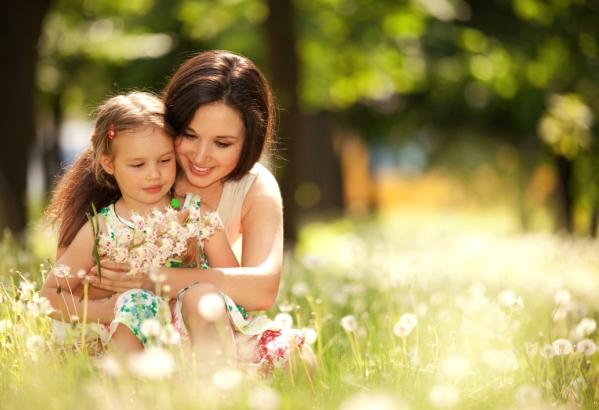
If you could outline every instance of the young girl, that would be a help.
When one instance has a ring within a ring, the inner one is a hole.
[[[133,229],[131,214],[151,215],[154,210],[163,210],[171,203],[173,186],[177,172],[172,130],[164,122],[164,105],[159,99],[148,93],[135,92],[110,98],[100,108],[91,137],[91,145],[62,178],[46,214],[50,222],[60,222],[57,258],[56,264],[44,282],[41,293],[50,300],[56,312],[52,315],[57,322],[55,328],[58,334],[65,333],[74,317],[89,323],[99,323],[96,336],[92,333],[89,337],[99,339],[103,348],[110,341],[111,349],[125,352],[142,349],[147,339],[140,330],[144,320],[161,316],[164,322],[171,322],[168,301],[149,291],[134,289],[113,298],[111,292],[90,288],[87,298],[79,300],[84,288],[82,280],[76,272],[88,272],[94,265],[92,254],[95,237],[86,215],[92,213],[92,204],[101,211],[98,219],[101,232],[110,235],[119,229]],[[192,266],[198,252],[203,253],[213,266],[228,267],[239,266],[223,231],[217,229],[202,248],[191,245],[185,257],[166,261],[165,266]],[[200,205],[199,195],[185,195],[183,209]],[[203,215],[212,210],[202,206]],[[201,265],[207,265],[202,257]],[[73,227],[80,227],[77,232]]]

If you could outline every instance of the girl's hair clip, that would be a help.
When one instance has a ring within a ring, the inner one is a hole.
[[[114,126],[112,122],[110,124],[110,130],[108,132],[108,136],[110,139],[114,139],[115,135]]]

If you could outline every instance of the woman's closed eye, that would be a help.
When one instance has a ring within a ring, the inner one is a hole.
[[[215,141],[215,145],[219,148],[226,148],[230,146],[231,145],[230,143],[226,143],[218,141]]]

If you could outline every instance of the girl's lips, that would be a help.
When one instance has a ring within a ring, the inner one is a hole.
[[[155,185],[150,187],[144,188],[144,190],[150,193],[158,193],[162,189],[162,185]]]

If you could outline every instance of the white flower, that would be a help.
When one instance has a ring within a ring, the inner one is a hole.
[[[340,322],[345,331],[349,332],[353,332],[358,328],[358,324],[354,316],[352,315],[348,315],[344,317],[343,317]]]
[[[166,274],[161,272],[159,269],[151,269],[149,275],[151,280],[155,283],[163,283],[166,279]],[[164,264],[164,258],[162,258],[158,260]]]
[[[517,388],[514,393],[514,397],[520,408],[534,408],[542,402],[542,395],[541,390],[537,387],[529,384],[525,384]]]
[[[77,271],[77,276],[79,279],[83,279],[86,276],[87,272],[85,270],[81,269]]]
[[[482,357],[483,362],[491,367],[496,370],[502,372],[512,372],[518,369],[519,365],[514,352],[510,350],[498,350],[488,349],[483,352]]]
[[[292,316],[286,313],[280,313],[275,316],[274,321],[283,329],[290,329],[293,324],[293,320]]]
[[[556,349],[551,345],[544,345],[539,352],[541,356],[547,359],[549,359],[553,357],[557,354]]]
[[[305,342],[308,344],[312,344],[316,342],[317,338],[317,331],[311,328],[303,328],[301,329],[304,334],[305,338]]]
[[[222,317],[222,316],[225,311],[225,307],[224,302],[222,297],[214,293],[209,293],[201,298],[198,304],[198,308],[200,313],[206,320],[211,321],[215,321]]]
[[[145,320],[141,323],[140,330],[142,334],[148,338],[155,337],[159,335],[162,327],[158,319],[154,318],[150,318]]]
[[[248,396],[248,407],[252,410],[276,410],[280,408],[281,404],[281,399],[279,393],[273,389],[269,387],[265,386],[257,387],[249,391]]]
[[[588,389],[588,385],[583,377],[577,377],[577,378],[573,380],[571,384],[572,384],[573,389],[579,394]]]
[[[566,355],[572,352],[573,350],[572,344],[567,340],[565,339],[559,339],[553,342],[553,346],[557,355]]]
[[[44,297],[38,296],[40,295],[36,293],[31,301],[27,303],[26,308],[29,314],[35,317],[42,315],[47,315],[51,314],[54,310],[49,300]]]
[[[339,407],[339,410],[399,410],[408,409],[407,404],[399,398],[389,394],[368,392],[359,392],[342,401]]]
[[[592,355],[596,352],[597,348],[596,344],[591,340],[589,339],[584,339],[580,341],[579,341],[576,346],[576,351],[577,353],[581,353],[588,356]]]
[[[101,359],[99,365],[102,370],[109,376],[114,377],[119,377],[123,374],[123,370],[121,365],[118,360],[116,360],[112,355],[108,355]]]
[[[278,305],[279,309],[282,313],[288,313],[292,311],[293,310],[293,306],[292,304],[287,302],[286,300]]]
[[[173,373],[175,369],[175,361],[173,356],[169,351],[159,347],[148,347],[141,352],[132,354],[128,357],[127,364],[130,371],[134,376],[150,379],[162,379],[170,377]]]
[[[569,304],[571,300],[571,296],[569,291],[562,289],[558,291],[557,291],[554,297],[554,300],[557,305],[563,306]]]
[[[457,379],[469,373],[470,369],[470,363],[466,358],[458,356],[449,356],[443,360],[441,367],[443,374],[448,376],[453,379]]]
[[[52,270],[52,271],[55,277],[60,278],[69,278],[73,276],[69,274],[71,269],[70,267],[63,264],[59,264],[61,265],[55,266]]]
[[[406,313],[400,317],[400,321],[396,322],[393,328],[393,332],[396,336],[401,337],[407,337],[416,326],[417,324],[417,318],[414,314],[410,313]]]
[[[525,344],[526,353],[530,356],[533,356],[537,354],[539,350],[538,344],[537,343],[533,343],[527,342]]]
[[[175,328],[172,324],[168,323],[167,325],[162,327],[162,330],[160,334],[160,339],[163,344],[167,345],[171,345],[175,346],[180,345],[181,341],[181,337]]]
[[[461,399],[461,395],[458,389],[452,385],[437,385],[432,388],[429,392],[427,397],[430,404],[434,407],[438,409],[453,409],[457,407]]]
[[[1,321],[0,319],[0,333],[4,333],[5,332],[12,327],[12,323],[10,320],[6,319],[2,319]]]
[[[293,294],[297,297],[301,297],[306,295],[309,291],[308,285],[304,282],[300,281],[293,284],[291,290]]]
[[[233,390],[239,386],[243,382],[243,377],[242,373],[238,370],[233,368],[223,368],[214,373],[212,377],[212,381],[217,388],[222,391],[229,391]]]
[[[592,333],[596,330],[597,326],[597,324],[595,320],[591,318],[583,318],[579,324],[578,326],[579,326],[586,336]]]
[[[45,344],[44,340],[41,336],[37,335],[33,335],[29,337],[28,337],[26,341],[26,348],[31,352],[36,352],[44,348]]]

